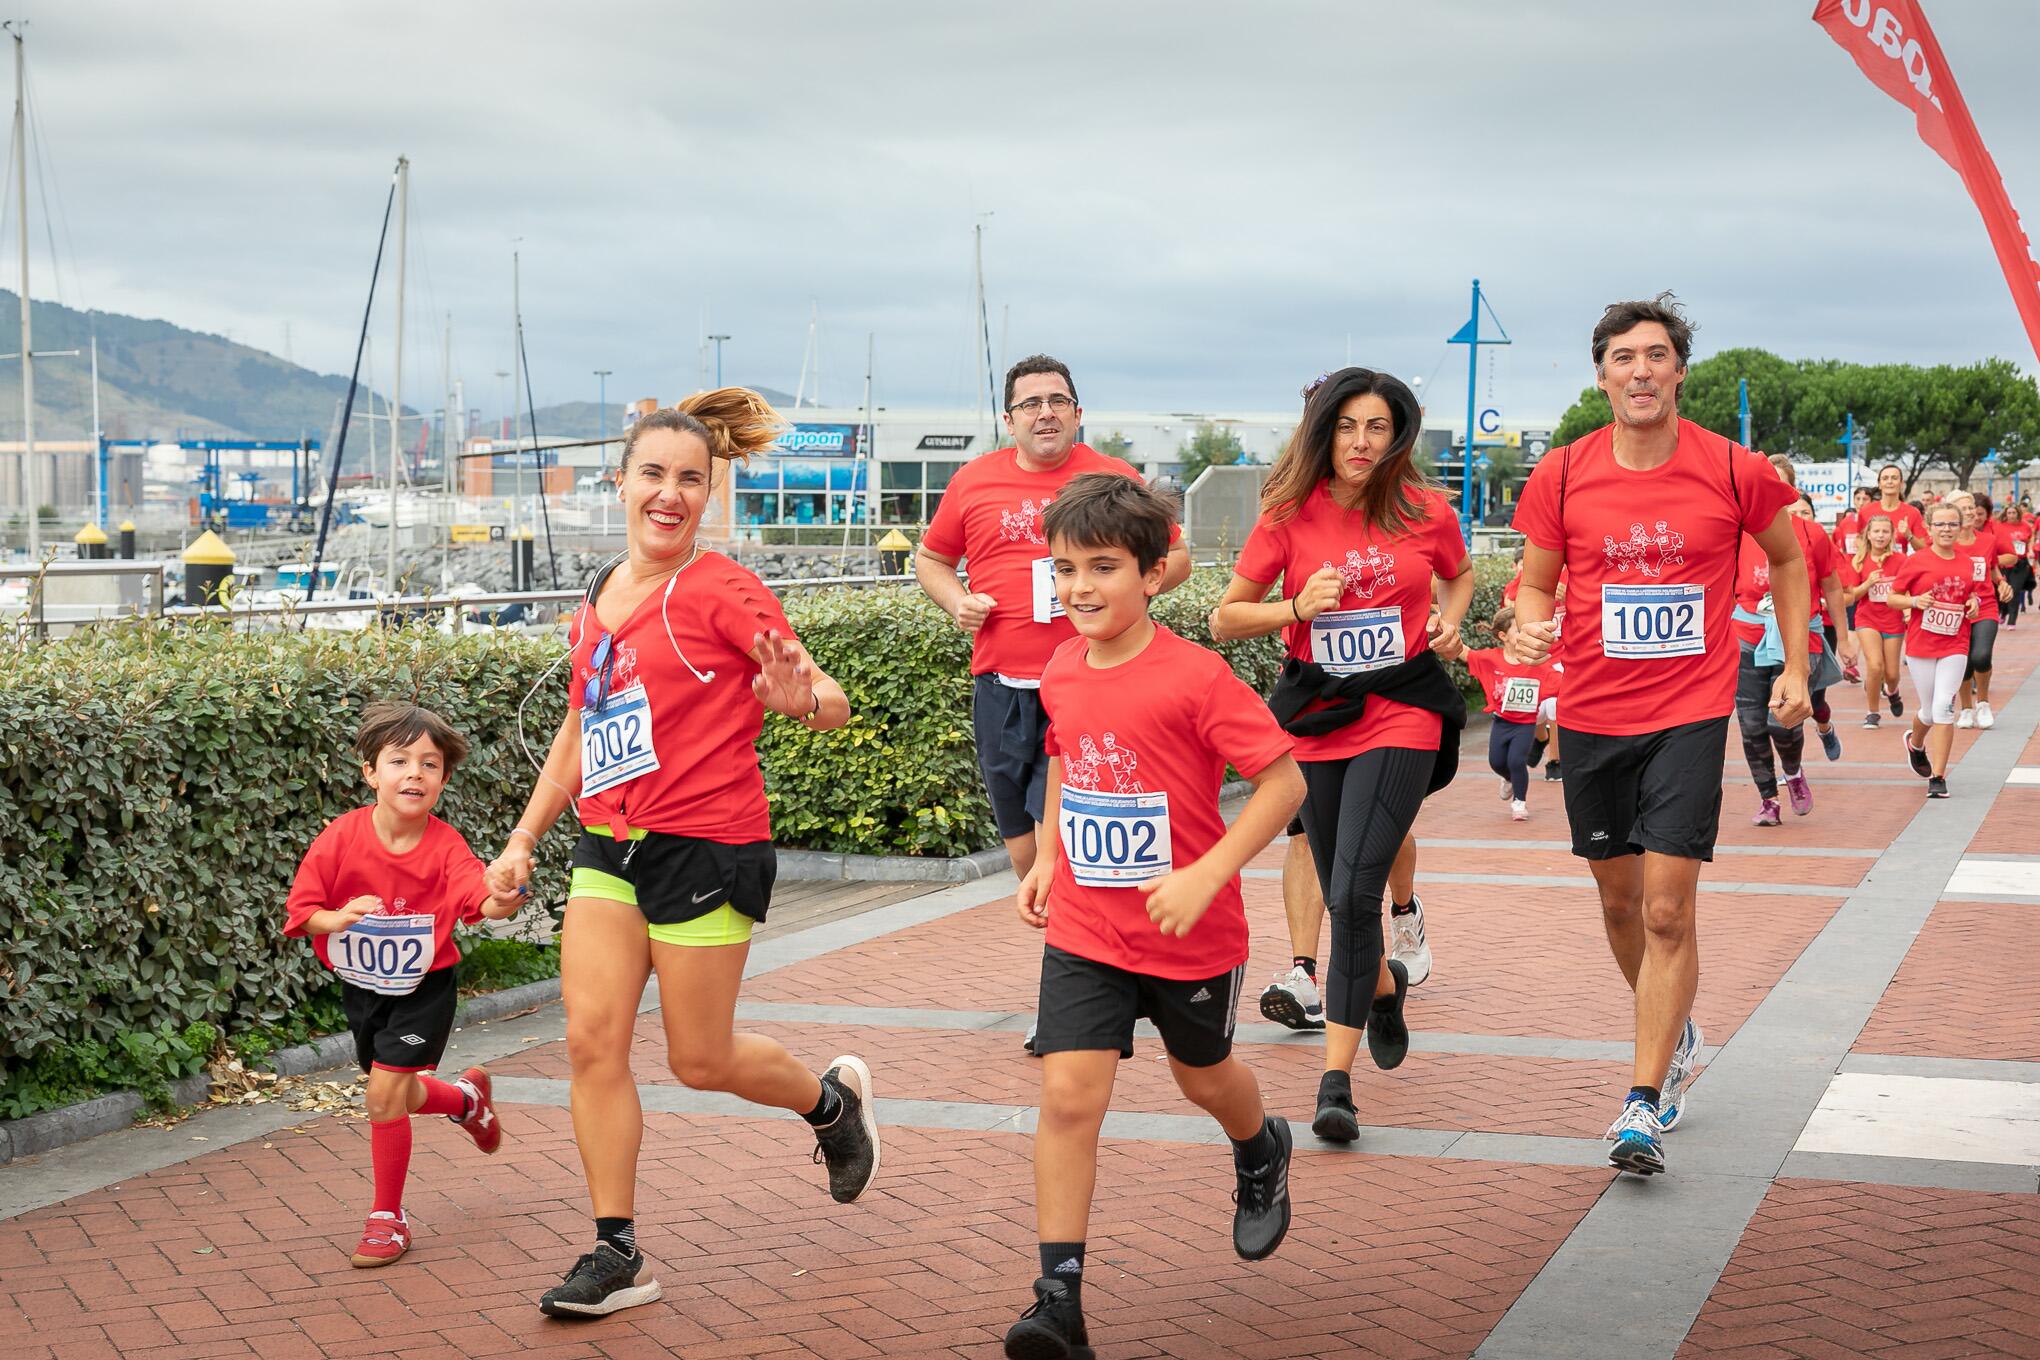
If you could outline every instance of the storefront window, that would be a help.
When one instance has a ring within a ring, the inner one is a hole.
[[[881,466],[881,486],[885,491],[902,490],[918,490],[922,487],[923,467],[920,462],[885,462]]]
[[[778,519],[777,503],[779,498],[777,493],[740,493],[734,495],[734,512],[738,523],[749,525],[776,523]]]

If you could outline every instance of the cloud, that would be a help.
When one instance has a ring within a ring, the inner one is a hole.
[[[877,400],[890,405],[973,402],[972,227],[982,222],[994,360],[1046,348],[1072,360],[1092,408],[1288,409],[1301,382],[1347,357],[1432,380],[1426,400],[1455,410],[1464,397],[1464,351],[1446,347],[1478,274],[1515,343],[1481,360],[1480,396],[1523,418],[1557,415],[1586,383],[1585,334],[1606,300],[1675,286],[1696,311],[1704,350],[1743,345],[1864,360],[1963,361],[1993,353],[2034,364],[1980,224],[1955,179],[1798,5],[1757,0],[1620,13],[1569,3],[1354,4],[1046,3],[1004,11],[919,0],[882,6],[412,3],[163,5],[44,0],[30,4],[31,91],[62,200],[66,303],[167,318],[280,352],[327,372],[349,365],[393,162],[413,158],[406,394],[437,391],[446,314],[471,403],[498,408],[509,354],[510,251],[516,249],[539,402],[592,399],[595,368],[611,368],[610,396],[675,396],[695,385],[702,318],[723,333],[730,379],[794,387],[811,307],[820,309],[825,397],[855,402],[873,336]],[[1937,10],[1941,41],[2015,198],[2040,199],[2040,126],[2024,107],[2040,14],[2016,0],[1983,0]],[[391,323],[385,300],[375,325],[386,371]]]

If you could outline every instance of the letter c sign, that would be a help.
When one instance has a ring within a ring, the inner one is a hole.
[[[1500,418],[1498,408],[1485,408],[1480,413],[1478,419],[1478,431],[1483,434],[1494,434],[1500,429]]]

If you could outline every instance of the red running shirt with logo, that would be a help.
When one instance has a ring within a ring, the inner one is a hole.
[[[1019,467],[1017,448],[996,449],[968,463],[952,477],[922,541],[929,550],[947,559],[961,559],[971,592],[991,595],[998,603],[973,638],[971,672],[975,675],[994,672],[1015,678],[1038,679],[1055,648],[1076,635],[1074,627],[1053,605],[1053,573],[1037,565],[1049,558],[1041,516],[1063,486],[1078,475],[1102,471],[1140,479],[1140,472],[1127,462],[1077,443],[1059,468],[1034,473]],[[1180,538],[1180,527],[1171,526],[1171,544]]]
[[[1287,520],[1265,510],[1253,525],[1234,570],[1247,581],[1269,584],[1280,579],[1284,600],[1293,599],[1316,571],[1331,567],[1339,572],[1345,588],[1334,613],[1352,622],[1346,630],[1325,616],[1285,626],[1283,636],[1289,656],[1322,661],[1355,639],[1368,655],[1353,654],[1349,663],[1368,670],[1427,652],[1433,577],[1453,579],[1468,558],[1455,510],[1441,491],[1417,489],[1410,497],[1420,517],[1396,534],[1369,526],[1361,516],[1338,505],[1322,482]],[[1441,731],[1440,715],[1370,694],[1360,720],[1329,734],[1296,738],[1296,758],[1302,761],[1329,761],[1380,748],[1435,750]],[[1375,614],[1371,623],[1363,611],[1393,611]],[[1313,702],[1306,713],[1327,705]]]
[[[1227,763],[1251,779],[1293,747],[1261,697],[1236,677],[1223,658],[1157,625],[1154,637],[1137,657],[1116,667],[1096,668],[1088,664],[1089,642],[1079,636],[1060,646],[1043,674],[1040,695],[1048,718],[1043,749],[1059,761],[1065,791],[1056,834],[1058,850],[1050,891],[1046,942],[1056,948],[1131,972],[1171,979],[1207,979],[1236,967],[1248,958],[1248,931],[1237,876],[1227,881],[1198,922],[1183,939],[1163,934],[1146,913],[1147,896],[1131,885],[1162,866],[1150,855],[1147,869],[1137,866],[1135,854],[1152,833],[1129,836],[1124,829],[1142,815],[1166,817],[1168,869],[1181,871],[1209,851],[1225,833],[1218,797]],[[1073,844],[1104,874],[1122,876],[1128,887],[1080,884],[1069,853]],[[1071,792],[1094,795],[1088,818]],[[1107,843],[1118,843],[1114,853],[1097,854]]]
[[[1979,585],[1976,579],[1977,554],[1957,546],[1952,559],[1944,559],[1930,549],[1910,555],[1894,575],[1892,590],[1908,596],[1928,596],[1933,604],[1913,607],[1909,613],[1903,650],[1905,655],[1928,660],[1967,653],[1971,624],[1967,616],[1967,601],[1989,587]]]
[[[1815,621],[1825,616],[1820,583],[1830,575],[1839,575],[1833,543],[1815,522],[1796,515],[1790,519],[1806,563],[1811,614]],[[1736,604],[1751,613],[1762,613],[1771,593],[1769,556],[1754,538],[1744,535],[1738,559]],[[1739,640],[1754,645],[1762,641],[1763,627],[1735,619],[1732,624]],[[1825,638],[1819,631],[1810,632],[1809,655],[1825,651]]]
[[[1559,697],[1564,671],[1551,661],[1533,666],[1510,662],[1500,647],[1469,650],[1463,658],[1468,670],[1482,687],[1486,698],[1485,711],[1499,720],[1522,724],[1535,722],[1538,707],[1545,701]]]
[[[1544,455],[1527,482],[1514,523],[1535,546],[1562,553],[1569,586],[1565,634],[1566,700],[1562,726],[1599,735],[1633,735],[1726,716],[1733,710],[1737,657],[1730,630],[1741,537],[1767,529],[1795,497],[1766,460],[1682,418],[1674,455],[1662,465],[1642,472],[1618,466],[1612,452],[1612,426]]]
[[[418,845],[400,855],[384,845],[373,824],[372,805],[344,813],[317,836],[300,863],[286,899],[286,936],[303,937],[308,919],[317,911],[341,908],[358,896],[371,895],[383,900],[378,915],[434,915],[434,960],[427,972],[450,967],[461,957],[451,938],[454,925],[480,921],[485,867],[457,830],[436,816],[430,817]],[[322,965],[332,968],[328,934],[312,936],[313,948]]]
[[[1854,625],[1859,629],[1869,629],[1884,635],[1901,634],[1905,628],[1905,618],[1886,602],[1895,575],[1906,560],[1906,554],[1894,549],[1879,562],[1873,562],[1866,556],[1861,570],[1857,567],[1853,558],[1845,557],[1838,563],[1838,570],[1845,584],[1853,588],[1862,585],[1866,579],[1873,582],[1871,590],[1857,599]]]

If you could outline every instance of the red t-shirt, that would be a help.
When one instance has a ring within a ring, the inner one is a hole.
[[[1966,654],[1971,627],[1965,603],[1979,592],[1975,574],[1976,555],[1958,546],[1952,559],[1944,559],[1930,549],[1910,555],[1894,576],[1892,590],[1910,596],[1930,596],[1935,606],[1910,609],[1903,651],[1906,655],[1926,659]]]
[[[1041,515],[1067,481],[1084,473],[1105,472],[1140,478],[1140,472],[1128,463],[1077,443],[1059,468],[1033,473],[1020,468],[1017,448],[996,449],[973,460],[954,475],[923,538],[924,546],[946,558],[963,559],[971,591],[991,595],[998,603],[974,636],[971,669],[974,675],[995,672],[1016,678],[1037,679],[1056,648],[1077,634],[1055,601],[1054,580]],[[1180,527],[1171,526],[1171,543],[1180,539]]]
[[[1613,460],[1611,426],[1543,456],[1527,482],[1514,523],[1539,548],[1562,552],[1568,580],[1565,727],[1602,735],[1640,734],[1724,716],[1733,710],[1737,655],[1730,631],[1740,536],[1767,529],[1796,496],[1766,460],[1682,418],[1675,454],[1662,465],[1644,472],[1625,469]]]
[[[1468,556],[1455,511],[1442,491],[1418,488],[1409,495],[1418,515],[1398,534],[1372,528],[1358,515],[1333,502],[1327,483],[1319,483],[1292,517],[1280,521],[1265,510],[1251,529],[1234,570],[1247,581],[1270,584],[1280,578],[1284,600],[1293,598],[1316,571],[1334,566],[1346,586],[1336,609],[1309,621],[1287,625],[1283,634],[1289,656],[1318,661],[1337,674],[1384,668],[1427,651],[1433,577],[1454,579]],[[1370,694],[1360,720],[1329,734],[1296,737],[1297,760],[1326,762],[1381,748],[1435,750],[1441,734],[1440,715]],[[1315,702],[1305,712],[1326,706]]]
[[[1886,510],[1879,501],[1874,501],[1859,514],[1859,525],[1866,526],[1872,518],[1886,518],[1893,522],[1894,548],[1908,553],[1924,549],[1930,540],[1925,519],[1921,512],[1909,503],[1901,502],[1895,510]]]
[[[601,716],[585,711],[587,681],[600,672],[592,660],[605,630],[585,603],[574,618],[569,705],[581,716],[583,737],[582,779],[576,810],[584,826],[608,828],[621,839],[628,827],[737,845],[770,839],[769,812],[755,745],[765,714],[750,685],[760,668],[750,654],[756,635],[772,630],[795,637],[779,601],[754,573],[719,553],[704,551],[666,587],[654,588],[617,631],[612,646],[608,700]],[[657,766],[587,794],[611,770],[641,766],[648,751]],[[606,746],[600,754],[590,747],[598,724]],[[644,723],[640,701],[650,708],[650,722]]]
[[[1811,618],[1816,621],[1824,616],[1821,582],[1836,571],[1834,547],[1816,523],[1795,515],[1791,521],[1806,563],[1810,587]],[[1754,538],[1744,534],[1738,560],[1736,604],[1745,611],[1762,614],[1771,594],[1769,557]],[[1755,645],[1762,641],[1763,627],[1735,619],[1732,624],[1739,640]],[[1824,651],[1824,635],[1812,631],[1809,644],[1809,655]]]
[[[2002,541],[2006,546],[2001,550],[2012,553],[2021,560],[2030,560],[2032,556],[2032,541],[2035,529],[2034,520],[2023,518],[2016,521],[1998,521],[1995,527],[2002,536]]]
[[[1893,550],[1880,562],[1872,562],[1866,557],[1862,568],[1858,569],[1852,557],[1843,558],[1837,566],[1843,580],[1850,587],[1860,586],[1866,579],[1874,579],[1871,591],[1858,598],[1855,609],[1855,626],[1860,629],[1869,629],[1882,634],[1898,634],[1904,631],[1906,619],[1886,602],[1893,578],[1906,559],[1903,551]]]
[[[1464,657],[1465,664],[1486,695],[1485,711],[1499,720],[1522,724],[1535,721],[1538,708],[1543,701],[1556,698],[1560,692],[1563,673],[1559,666],[1549,661],[1535,666],[1527,666],[1509,661],[1499,647],[1467,651]]]
[[[1978,583],[1979,621],[1998,621],[2001,617],[1995,586],[1998,556],[2010,550],[1999,525],[1987,522],[1967,545],[1957,544],[1957,551],[1971,554],[1978,565],[1972,569],[1982,571],[1982,578]]]
[[[1860,532],[1860,517],[1852,511],[1839,516],[1831,535],[1831,542],[1838,553],[1844,556],[1853,556],[1858,546],[1857,538]]]
[[[451,939],[454,924],[480,921],[485,867],[458,832],[440,818],[430,817],[418,845],[400,855],[387,848],[374,827],[372,805],[344,813],[319,833],[301,861],[287,895],[285,935],[304,937],[306,923],[316,911],[340,908],[362,894],[379,897],[384,904],[372,915],[432,915],[434,954],[426,972],[451,967],[461,958]],[[313,949],[323,965],[334,967],[329,951],[330,933],[312,936]]]
[[[1237,678],[1222,658],[1158,626],[1148,646],[1131,661],[1104,669],[1088,664],[1089,640],[1075,637],[1058,648],[1042,677],[1040,696],[1048,718],[1043,749],[1061,761],[1062,799],[1045,941],[1056,948],[1135,973],[1171,979],[1204,979],[1224,973],[1247,960],[1249,935],[1237,878],[1228,881],[1186,937],[1165,936],[1146,913],[1146,897],[1133,886],[1111,886],[1102,880],[1135,882],[1183,869],[1207,853],[1225,833],[1217,799],[1227,763],[1251,779],[1293,746],[1259,695]],[[1083,861],[1083,884],[1072,858]]]

